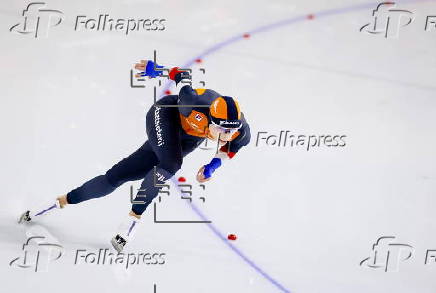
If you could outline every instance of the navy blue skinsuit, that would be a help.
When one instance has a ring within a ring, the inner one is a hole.
[[[177,172],[181,167],[184,157],[198,147],[205,138],[187,134],[181,124],[181,115],[188,115],[193,109],[208,115],[209,107],[185,107],[185,108],[152,106],[146,116],[146,128],[148,139],[139,149],[113,166],[103,175],[98,176],[86,182],[81,186],[71,191],[67,195],[68,204],[76,204],[89,199],[102,197],[112,192],[119,186],[128,181],[144,179],[134,201],[141,201],[132,205],[132,211],[139,216],[145,211],[147,207],[157,195],[160,187],[155,184],[163,184]],[[180,91],[179,95],[172,95],[166,96],[157,101],[156,105],[210,105],[213,100],[220,95],[212,90],[208,90],[203,94],[199,95],[189,86],[184,86]],[[235,153],[250,141],[250,133],[248,124],[243,118],[243,125],[239,131],[240,135],[227,146],[228,150]]]

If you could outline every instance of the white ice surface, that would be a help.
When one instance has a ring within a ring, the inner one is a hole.
[[[371,21],[371,14],[378,2],[365,8],[321,17],[318,12],[355,6],[372,1],[287,1],[283,0],[245,1],[133,1],[70,1],[50,0],[47,5],[64,13],[64,22],[51,30],[47,38],[34,38],[9,32],[11,26],[21,21],[21,14],[28,1],[4,0],[0,9],[1,106],[0,110],[2,201],[0,208],[0,275],[2,292],[152,292],[155,283],[158,293],[181,292],[283,292],[244,261],[204,224],[154,223],[152,205],[145,215],[135,241],[126,250],[131,253],[164,252],[165,265],[136,265],[125,271],[122,265],[73,264],[76,250],[83,249],[93,252],[109,246],[109,240],[129,208],[129,184],[125,184],[108,197],[69,207],[26,230],[16,224],[16,218],[25,208],[49,201],[106,170],[138,148],[146,140],[144,115],[153,102],[152,88],[132,89],[129,85],[129,71],[137,60],[151,58],[157,49],[159,63],[170,66],[183,65],[208,49],[230,38],[282,20],[314,13],[316,18],[277,27],[227,45],[207,56],[193,69],[206,68],[206,87],[238,98],[252,130],[252,141],[226,166],[219,170],[204,192],[207,202],[195,201],[199,208],[224,235],[235,233],[239,238],[232,243],[264,271],[288,290],[299,293],[332,292],[374,293],[389,292],[435,292],[436,263],[424,264],[426,250],[436,248],[435,188],[436,62],[436,31],[424,32],[425,16],[436,15],[436,3],[432,1],[411,1],[397,6],[414,12],[415,21],[400,31],[399,38],[390,39],[359,32],[361,26]],[[75,15],[97,16],[107,13],[116,18],[167,18],[164,32],[136,32],[126,36],[119,32],[74,32]],[[46,234],[65,248],[61,259],[49,263],[45,273],[8,265],[11,260],[22,255],[22,246],[30,233]],[[307,151],[302,147],[255,146],[257,133],[262,130],[277,135],[282,129],[296,134],[313,135],[346,134],[346,146],[342,148],[319,147]],[[372,246],[380,236],[396,236],[395,242],[414,246],[413,258],[401,263],[398,272],[385,272],[359,265],[371,252]],[[173,196],[163,198],[158,208],[160,220],[201,220],[172,188]],[[193,184],[194,199],[201,190],[193,181],[198,168],[210,160],[213,151],[198,150],[185,159],[183,167],[177,176],[184,176]]]

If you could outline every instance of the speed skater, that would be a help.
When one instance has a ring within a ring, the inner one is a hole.
[[[224,96],[213,90],[200,88],[194,89],[189,85],[184,85],[185,73],[180,69],[174,66],[169,72],[169,79],[173,80],[180,89],[178,95],[167,95],[158,100],[148,111],[146,115],[146,131],[148,140],[134,152],[110,168],[105,174],[94,177],[80,186],[59,197],[53,202],[39,209],[27,210],[19,217],[19,223],[31,222],[56,210],[65,208],[68,204],[76,204],[92,199],[99,198],[111,193],[125,182],[143,179],[141,186],[136,195],[135,202],[130,211],[119,227],[115,235],[111,240],[112,245],[120,253],[127,243],[132,240],[142,215],[158,193],[163,184],[174,175],[182,166],[183,158],[197,148],[206,138],[217,142],[220,146],[217,152],[210,162],[200,167],[196,177],[197,181],[202,182],[210,180],[214,172],[226,161],[233,158],[238,151],[250,142],[250,128],[235,98],[228,96]],[[141,76],[147,76],[151,78],[158,78],[163,72],[162,67],[150,60],[143,60],[136,64],[135,68],[141,71]]]

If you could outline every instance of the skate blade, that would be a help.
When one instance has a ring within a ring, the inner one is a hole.
[[[31,221],[29,220],[27,220],[29,211],[24,211],[26,212],[22,213],[18,220],[18,224],[21,224],[26,223]]]
[[[115,237],[111,239],[111,243],[114,249],[119,253],[121,253],[124,247],[124,246],[118,243],[115,239]]]

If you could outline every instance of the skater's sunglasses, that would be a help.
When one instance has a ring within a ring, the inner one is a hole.
[[[238,126],[240,127],[234,128],[228,128],[220,126],[212,122],[212,124],[215,126],[218,131],[218,132],[226,134],[233,134],[237,132],[242,126],[242,124]]]

